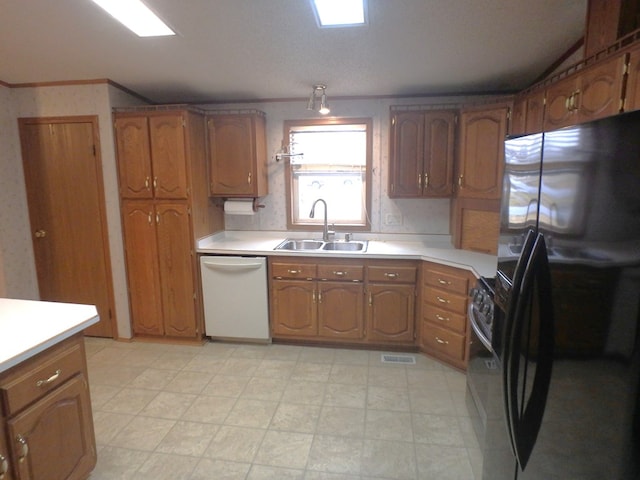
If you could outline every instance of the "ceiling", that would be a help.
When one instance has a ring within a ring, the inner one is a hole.
[[[179,33],[176,37],[138,38],[89,0],[0,0],[0,80],[9,84],[100,79],[109,79],[153,101],[161,103],[306,98],[313,84],[326,83],[328,97],[424,95],[513,91],[527,86],[583,36],[588,0],[368,0],[369,24],[365,27],[318,29],[309,0],[144,0],[148,5]]]

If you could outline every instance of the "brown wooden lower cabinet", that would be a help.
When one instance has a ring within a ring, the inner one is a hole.
[[[420,328],[420,349],[458,368],[466,368],[467,360],[466,346],[467,340],[467,302],[469,286],[474,280],[473,275],[468,271],[444,265],[424,261],[422,268],[422,298]]]
[[[96,463],[96,450],[83,339],[79,334],[0,374],[0,388],[3,410],[6,415],[1,426],[3,431],[0,440],[0,454],[6,458],[8,469],[3,479],[38,480],[61,479],[79,480],[88,478]],[[0,468],[4,464],[0,458]]]

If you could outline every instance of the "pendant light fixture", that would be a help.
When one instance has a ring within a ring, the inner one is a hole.
[[[307,110],[316,110],[316,102],[319,94],[320,102],[318,112],[323,115],[327,115],[330,111],[327,101],[326,90],[326,85],[322,84],[315,84],[308,101]]]

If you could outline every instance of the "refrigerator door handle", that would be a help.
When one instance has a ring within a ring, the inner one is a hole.
[[[544,236],[538,233],[523,278],[514,313],[515,323],[509,339],[510,353],[508,365],[505,369],[507,381],[508,398],[507,396],[509,426],[512,436],[514,452],[521,469],[524,470],[532,453],[542,422],[551,378],[554,346],[554,329],[553,307],[551,293],[551,278]],[[534,293],[536,294],[538,313],[538,342],[536,351],[529,351],[529,344],[525,347],[528,351],[523,352],[521,340],[529,301]],[[520,371],[520,357],[527,354],[528,360],[537,362],[531,392],[528,399],[524,398],[523,390],[522,406],[518,400],[518,391]]]
[[[503,378],[502,380],[504,409],[509,438],[513,453],[516,455],[516,447],[513,433],[511,428],[512,422],[510,404],[511,406],[511,398],[510,379],[508,374],[511,361],[511,339],[513,335],[514,325],[517,319],[516,315],[516,306],[520,297],[520,291],[525,271],[530,259],[536,237],[534,231],[530,229],[527,232],[524,239],[521,253],[514,272],[507,308],[505,314],[505,324],[503,352]]]

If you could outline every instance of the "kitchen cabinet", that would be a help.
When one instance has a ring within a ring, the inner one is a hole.
[[[542,132],[544,119],[545,91],[541,89],[521,95],[515,98],[510,120],[509,131],[509,135],[518,135],[536,133]]]
[[[620,54],[609,59],[584,68],[578,72],[549,86],[546,90],[546,108],[544,120],[544,130],[546,131],[601,118],[619,113],[622,107],[623,89],[623,80],[625,68],[625,54]]]
[[[623,107],[624,111],[631,111],[640,109],[640,47],[636,47],[629,52],[628,60],[626,84]]]
[[[453,245],[457,248],[495,255],[497,254],[498,239],[500,228],[500,200],[454,198],[451,204],[450,226]]]
[[[260,197],[268,194],[266,139],[266,124],[264,112],[253,110],[246,112],[231,113],[219,112],[210,114],[207,119],[209,163],[209,180],[210,192],[211,196],[234,197]]]
[[[450,110],[431,110],[427,111],[406,111],[392,112],[389,141],[390,146],[389,198],[448,197],[452,194],[453,165],[454,161],[455,129],[457,112]]]
[[[467,271],[448,266],[435,264],[430,262],[424,262],[422,266],[422,300],[420,318],[420,338],[419,342],[421,350],[453,366],[464,369],[467,362],[466,346],[467,322],[467,298],[470,284],[473,280],[473,276]]]
[[[412,262],[378,262],[367,266],[366,271],[367,278],[366,291],[367,300],[366,319],[367,339],[373,342],[413,345],[415,338],[415,310],[417,266]]]
[[[13,468],[4,478],[13,478],[23,480],[86,479],[96,464],[96,451],[83,338],[81,334],[77,334],[0,374],[0,388],[3,410],[6,415],[2,429],[7,434],[0,439],[0,453],[5,452],[7,461]]]
[[[584,48],[586,58],[605,49],[615,42],[618,38],[622,37],[638,28],[638,20],[640,13],[640,3],[636,0],[589,0],[587,10],[586,26]]]
[[[171,338],[182,341],[200,341],[203,335],[203,320],[197,260],[195,256],[195,239],[224,228],[223,212],[209,200],[207,180],[205,116],[200,112],[183,109],[153,110],[115,112],[116,140],[121,191],[121,207],[132,329],[135,336],[153,338]]]
[[[313,259],[275,259],[270,261],[271,280],[270,285],[272,336],[303,337],[332,340],[344,339],[349,340],[362,340],[364,334],[363,325],[363,266],[356,262],[339,262],[328,260],[324,262]]]
[[[510,107],[506,105],[490,105],[477,108],[463,110],[460,117],[459,150],[457,168],[457,197],[485,199],[500,199],[502,187],[502,182],[504,151],[504,141],[507,131],[507,124]]]

